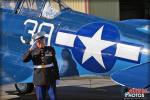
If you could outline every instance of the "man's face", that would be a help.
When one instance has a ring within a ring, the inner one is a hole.
[[[45,38],[41,38],[43,39],[37,39],[37,43],[36,44],[38,48],[43,48],[45,45]]]

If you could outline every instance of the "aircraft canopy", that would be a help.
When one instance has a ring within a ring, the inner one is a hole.
[[[16,0],[1,0],[0,2],[1,6],[1,10],[2,9],[6,11],[10,11],[16,13],[18,13],[24,15],[39,17],[44,17],[50,19],[51,19],[55,17],[61,13],[61,10],[65,9],[63,8],[68,8],[68,6],[61,0],[20,0],[22,1]]]

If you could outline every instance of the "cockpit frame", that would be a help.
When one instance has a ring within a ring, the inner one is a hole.
[[[49,7],[49,10],[50,8],[52,12],[51,13],[51,14],[55,13],[53,17],[54,17],[59,14],[57,13],[61,13],[62,10],[66,8],[70,8],[61,0],[20,0],[16,1],[10,0],[3,0],[5,1],[1,1],[1,4],[4,6],[0,8],[0,10],[3,10],[4,11],[13,13],[18,14],[30,16],[37,17],[42,17],[42,14],[47,3],[48,2],[49,2],[49,6],[51,6],[53,2],[54,3],[55,3],[56,6],[56,3],[58,7],[57,7],[59,11],[53,11],[56,10],[52,7]],[[12,4],[11,6],[11,3],[15,4],[12,6],[15,8],[11,8]],[[6,3],[7,6],[3,5]],[[35,8],[37,9],[32,9]],[[8,7],[9,6],[11,7]]]

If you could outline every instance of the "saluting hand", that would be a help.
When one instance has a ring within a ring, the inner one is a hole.
[[[33,44],[32,46],[31,44],[31,48],[30,46],[29,51],[31,51],[35,49],[37,47],[36,44],[37,41],[36,40]]]

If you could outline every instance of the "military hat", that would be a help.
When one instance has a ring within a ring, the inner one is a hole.
[[[31,37],[36,41],[37,39],[41,39],[45,37],[44,35],[47,33],[44,32],[38,32]]]

